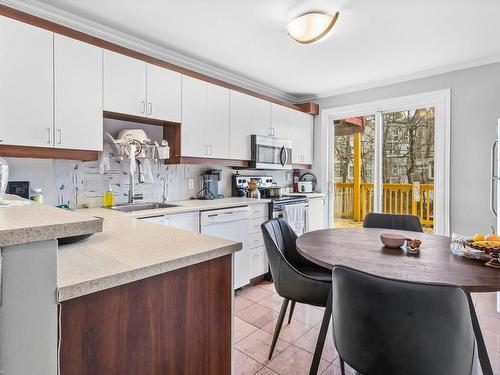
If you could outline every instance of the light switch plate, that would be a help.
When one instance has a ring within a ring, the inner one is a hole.
[[[194,188],[194,180],[193,178],[189,178],[188,180],[188,184],[189,190],[193,190]]]

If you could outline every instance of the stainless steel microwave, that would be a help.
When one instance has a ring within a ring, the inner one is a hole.
[[[250,167],[257,169],[292,169],[292,141],[271,137],[256,135],[251,135],[251,158]]]

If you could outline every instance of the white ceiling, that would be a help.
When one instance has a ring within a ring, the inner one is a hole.
[[[47,4],[194,58],[297,97],[312,97],[395,81],[500,60],[500,21],[500,0],[319,0],[315,1],[267,0],[42,0]],[[286,22],[294,16],[311,9],[330,11],[340,10],[340,17],[328,39],[312,45],[301,45],[291,40],[286,34]]]

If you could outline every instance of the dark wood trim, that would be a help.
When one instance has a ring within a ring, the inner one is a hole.
[[[220,159],[214,158],[187,157],[186,157],[173,156],[175,157],[165,160],[165,164],[182,164],[218,166],[224,166],[236,168],[249,168],[249,161],[245,160]]]
[[[103,117],[105,118],[118,120],[138,123],[159,126],[177,126],[181,124],[179,123],[173,122],[157,119],[126,114],[114,112],[107,111],[103,111]]]
[[[15,146],[17,145],[0,145],[0,156],[7,157],[33,158],[52,159],[78,160],[87,161],[94,161],[98,159],[98,151],[67,149],[61,149],[49,147]]]
[[[303,112],[313,115],[318,115],[319,113],[319,104],[311,102],[307,102],[305,103],[297,104],[298,108],[299,106]]]
[[[267,280],[268,273],[261,275],[254,278],[250,279],[250,286],[254,286],[259,284]]]
[[[118,374],[123,375],[146,374],[150,375],[179,374],[191,375],[208,374],[231,375],[232,329],[232,259],[230,254],[222,257],[88,295],[62,302],[61,307],[61,375],[74,375]]]
[[[172,64],[168,62],[119,45],[75,30],[67,27],[21,11],[8,7],[4,5],[0,5],[0,15],[1,15],[57,33],[75,39],[134,58],[198,79],[230,89],[237,91],[277,104],[296,110],[312,114],[307,108],[308,103],[296,104],[284,101],[243,88],[209,76]]]

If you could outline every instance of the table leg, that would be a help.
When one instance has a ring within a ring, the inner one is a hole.
[[[332,288],[330,291],[325,309],[323,318],[313,358],[309,374],[312,375],[316,375],[318,371],[325,340],[332,315]]]
[[[467,292],[467,297],[468,299],[473,328],[475,335],[478,348],[478,352],[479,360],[483,374],[484,375],[494,375],[483,337],[473,302],[470,293]]]

